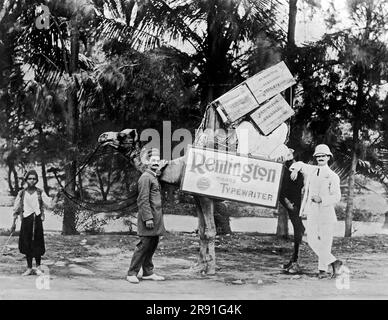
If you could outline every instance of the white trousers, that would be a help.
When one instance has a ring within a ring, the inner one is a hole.
[[[337,259],[331,253],[334,232],[335,222],[332,218],[330,212],[323,212],[319,210],[311,210],[307,216],[306,230],[307,236],[307,241],[309,245],[318,257],[318,270],[327,271],[330,264]]]

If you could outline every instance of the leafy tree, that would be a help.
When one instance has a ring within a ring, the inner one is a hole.
[[[256,71],[267,66],[263,65],[256,65],[256,70],[252,69],[252,60],[247,59],[254,51],[256,42],[267,38],[281,41],[285,39],[284,33],[276,21],[277,3],[272,1],[255,1],[245,0],[241,1],[205,0],[195,0],[187,1],[171,0],[167,1],[159,0],[147,0],[138,5],[136,11],[133,7],[131,16],[124,8],[128,8],[121,2],[123,23],[112,24],[110,29],[100,32],[107,37],[116,37],[118,30],[128,30],[132,24],[135,29],[130,37],[123,36],[118,39],[129,44],[135,48],[155,48],[169,40],[177,50],[186,52],[192,63],[198,70],[198,75],[196,81],[201,97],[201,103],[204,108],[208,103],[239,83],[248,75],[249,71]]]
[[[79,87],[79,69],[89,69],[92,63],[86,56],[79,53],[80,42],[85,35],[90,22],[94,16],[94,4],[90,1],[30,1],[14,0],[12,4],[24,7],[17,20],[20,27],[15,44],[15,57],[22,60],[26,65],[30,66],[33,76],[38,83],[46,86],[53,91],[63,116],[66,140],[63,145],[67,151],[66,172],[66,184],[67,192],[75,194],[75,172],[76,168],[79,113],[78,99]],[[64,207],[63,234],[69,234],[75,233],[75,213],[68,202]],[[50,11],[48,28],[36,28],[36,10],[40,10],[42,3],[48,6]],[[42,105],[39,101],[38,105]]]
[[[285,41],[285,33],[277,22],[276,14],[278,7],[278,2],[269,1],[233,0],[229,1],[219,0],[192,0],[188,1],[170,0],[147,0],[132,6],[125,1],[118,1],[121,5],[116,8],[116,19],[105,29],[99,29],[98,33],[108,39],[115,38],[120,42],[129,44],[133,48],[143,50],[159,47],[168,41],[175,47],[176,51],[188,58],[192,66],[197,71],[197,75],[192,84],[196,85],[200,98],[200,103],[202,114],[209,103],[242,81],[249,75],[253,74],[282,59],[280,55],[272,55],[268,53],[270,45],[277,42]]]
[[[316,143],[327,143],[337,147],[336,157],[351,164],[349,168],[348,181],[349,185],[347,199],[345,236],[351,236],[351,230],[356,166],[365,163],[359,160],[366,156],[363,152],[363,142],[370,139],[371,130],[381,131],[382,115],[384,102],[380,93],[381,85],[387,81],[388,49],[382,40],[386,20],[388,5],[387,1],[348,1],[353,24],[351,28],[332,34],[327,34],[318,42],[301,48],[298,57],[298,76],[303,89],[301,97],[297,104],[298,111],[295,122],[298,127],[303,129],[303,123],[308,123],[308,127]],[[345,141],[341,140],[341,126],[348,122],[351,126],[351,142],[348,149],[344,145]],[[310,139],[305,146],[305,152],[311,154]],[[294,135],[293,142],[296,146],[298,136]],[[299,136],[304,132],[300,129]]]

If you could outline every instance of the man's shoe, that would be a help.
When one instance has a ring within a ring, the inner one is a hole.
[[[143,276],[142,279],[145,280],[163,281],[166,279],[162,276],[156,275],[157,274],[153,274],[148,276]]]
[[[333,278],[334,278],[341,273],[341,269],[343,264],[341,260],[337,260],[332,263],[331,264],[333,270],[332,277]]]
[[[33,272],[32,268],[28,268],[23,274],[22,272],[22,276],[28,276],[33,274]]]
[[[40,268],[42,267],[37,267],[35,270],[35,274],[39,276],[43,275],[44,273],[42,269]]]
[[[321,270],[319,270],[318,279],[322,279],[329,278],[329,273],[325,271]]]
[[[301,269],[298,263],[297,262],[293,262],[291,266],[288,268],[287,272],[291,274],[297,274],[301,272]]]
[[[140,282],[138,278],[134,275],[130,276],[128,276],[127,275],[126,280],[131,283],[136,283],[136,284]]]
[[[290,261],[286,264],[283,264],[282,267],[284,270],[288,271],[288,269],[292,266],[293,262],[294,261]]]

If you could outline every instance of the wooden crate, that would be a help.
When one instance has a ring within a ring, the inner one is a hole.
[[[236,121],[247,114],[252,111],[259,106],[255,98],[245,83],[243,83],[223,95],[216,100],[217,110],[225,123],[232,123]]]
[[[251,119],[264,135],[268,135],[279,126],[288,119],[295,114],[294,110],[290,107],[286,100],[279,94],[274,97],[262,105],[255,111],[250,115]]]

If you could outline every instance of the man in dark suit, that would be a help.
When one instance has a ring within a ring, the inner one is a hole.
[[[283,265],[284,270],[289,273],[296,273],[300,272],[300,268],[298,262],[299,249],[305,229],[299,214],[302,197],[302,189],[304,185],[304,179],[302,174],[298,174],[296,181],[291,180],[289,168],[291,164],[295,162],[292,149],[291,149],[285,164],[285,172],[283,176],[282,184],[280,194],[280,203],[286,208],[294,230],[294,252],[289,262]]]

